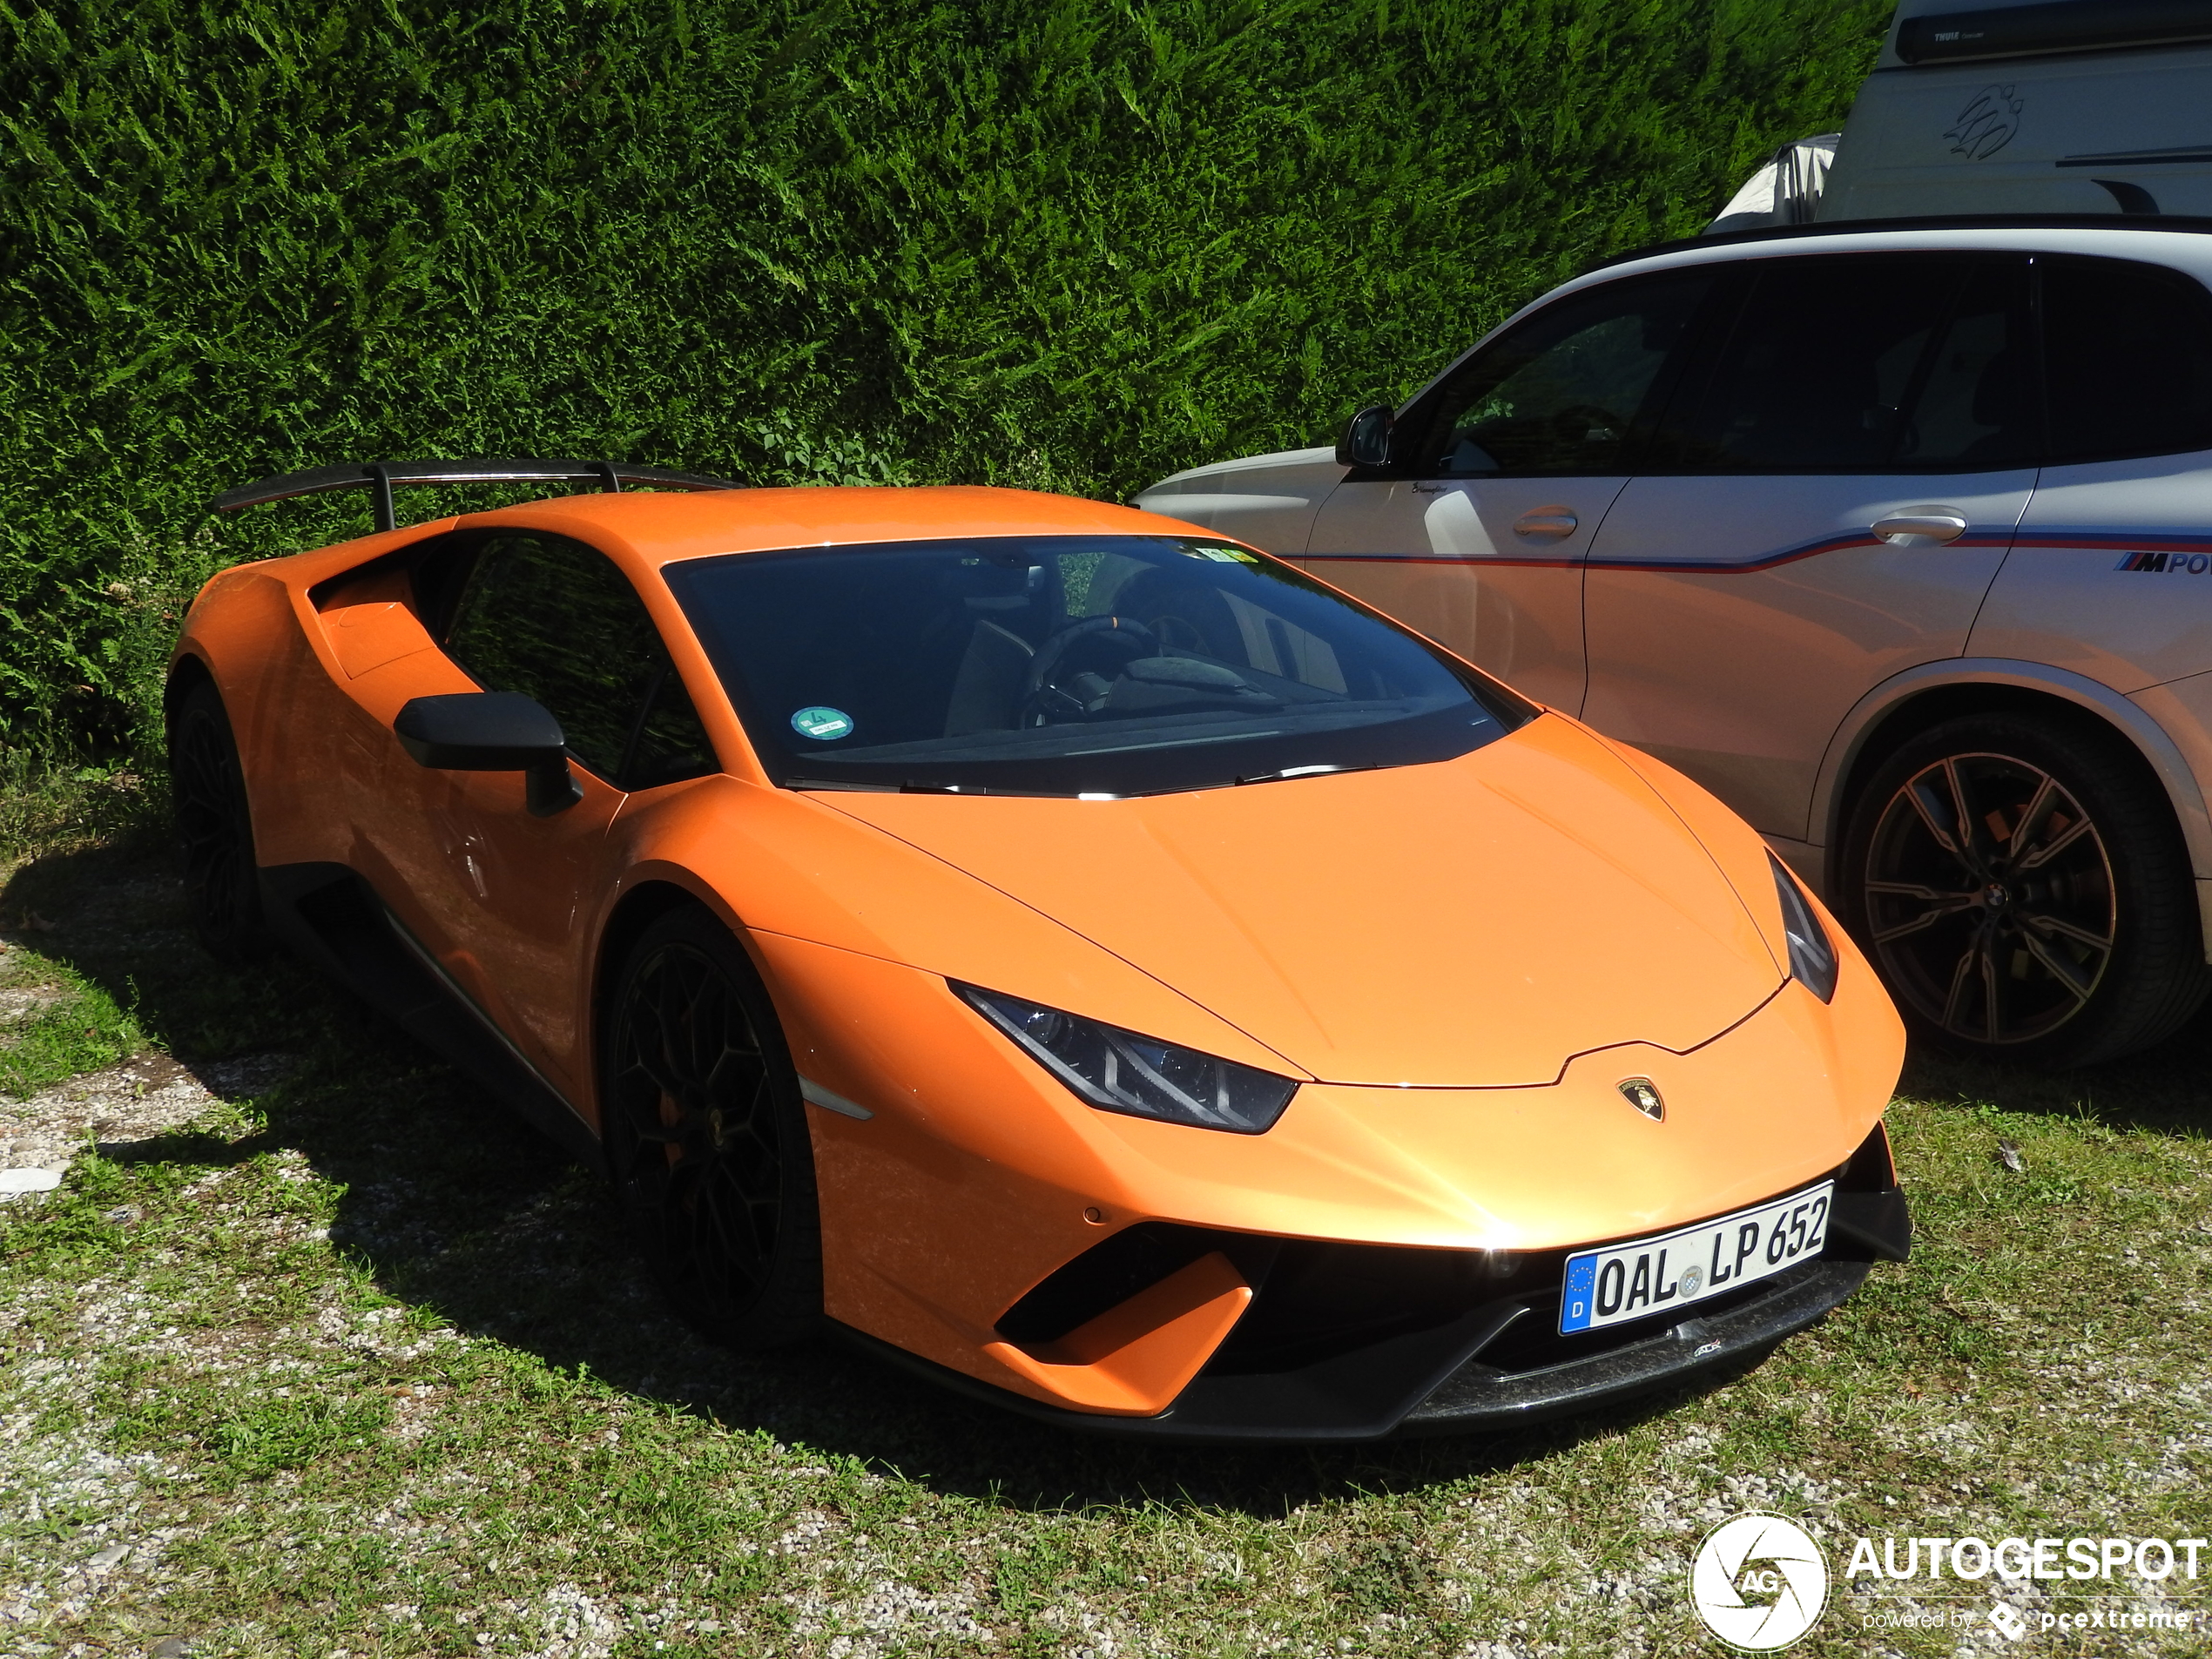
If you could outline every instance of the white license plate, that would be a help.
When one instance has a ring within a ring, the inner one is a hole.
[[[1767,1277],[1820,1253],[1832,1203],[1832,1183],[1824,1183],[1763,1204],[1661,1235],[1571,1256],[1568,1260],[1559,1326],[1562,1333],[1594,1330],[1671,1311]]]

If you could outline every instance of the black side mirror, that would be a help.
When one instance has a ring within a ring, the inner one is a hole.
[[[517,693],[471,692],[413,698],[402,707],[394,723],[394,732],[408,754],[420,765],[435,769],[484,772],[523,771],[527,776],[527,808],[533,816],[550,817],[583,800],[583,793],[569,768],[564,735],[555,716],[532,698]]]
[[[1350,419],[1336,448],[1335,457],[1337,463],[1350,467],[1380,467],[1388,464],[1395,413],[1390,405],[1373,405],[1361,408]]]

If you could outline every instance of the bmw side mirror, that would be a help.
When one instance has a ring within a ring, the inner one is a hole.
[[[1350,419],[1336,448],[1335,457],[1338,463],[1350,467],[1379,467],[1387,465],[1395,412],[1389,405],[1373,405],[1361,408]]]
[[[563,732],[554,716],[536,700],[518,693],[473,692],[416,698],[405,704],[394,721],[394,732],[403,748],[419,765],[434,769],[476,772],[523,772],[527,780],[526,808],[533,816],[550,817],[583,800],[583,793],[569,767]]]

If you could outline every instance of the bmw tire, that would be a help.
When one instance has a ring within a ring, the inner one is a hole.
[[[2086,1065],[2147,1047],[2179,1028],[2212,990],[2190,862],[2172,810],[2154,778],[2107,733],[2087,720],[1999,711],[1952,718],[1911,738],[1885,759],[1854,801],[1836,884],[1844,918],[1887,984],[1914,1035],[1956,1053],[2046,1068]]]

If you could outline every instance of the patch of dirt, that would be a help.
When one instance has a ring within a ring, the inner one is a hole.
[[[0,1168],[64,1170],[74,1158],[96,1144],[104,1154],[111,1155],[190,1126],[220,1102],[249,1099],[273,1086],[297,1064],[292,1056],[266,1053],[191,1069],[159,1055],[145,1055],[96,1072],[83,1074],[21,1102],[0,1102]]]
[[[0,1024],[10,1023],[27,1019],[62,999],[62,992],[56,988],[39,986],[0,989]]]
[[[2,918],[19,942],[46,951],[60,944],[77,953],[111,954],[119,951],[193,948],[185,921],[181,882],[173,871],[132,869],[79,885],[43,913],[32,908]]]

